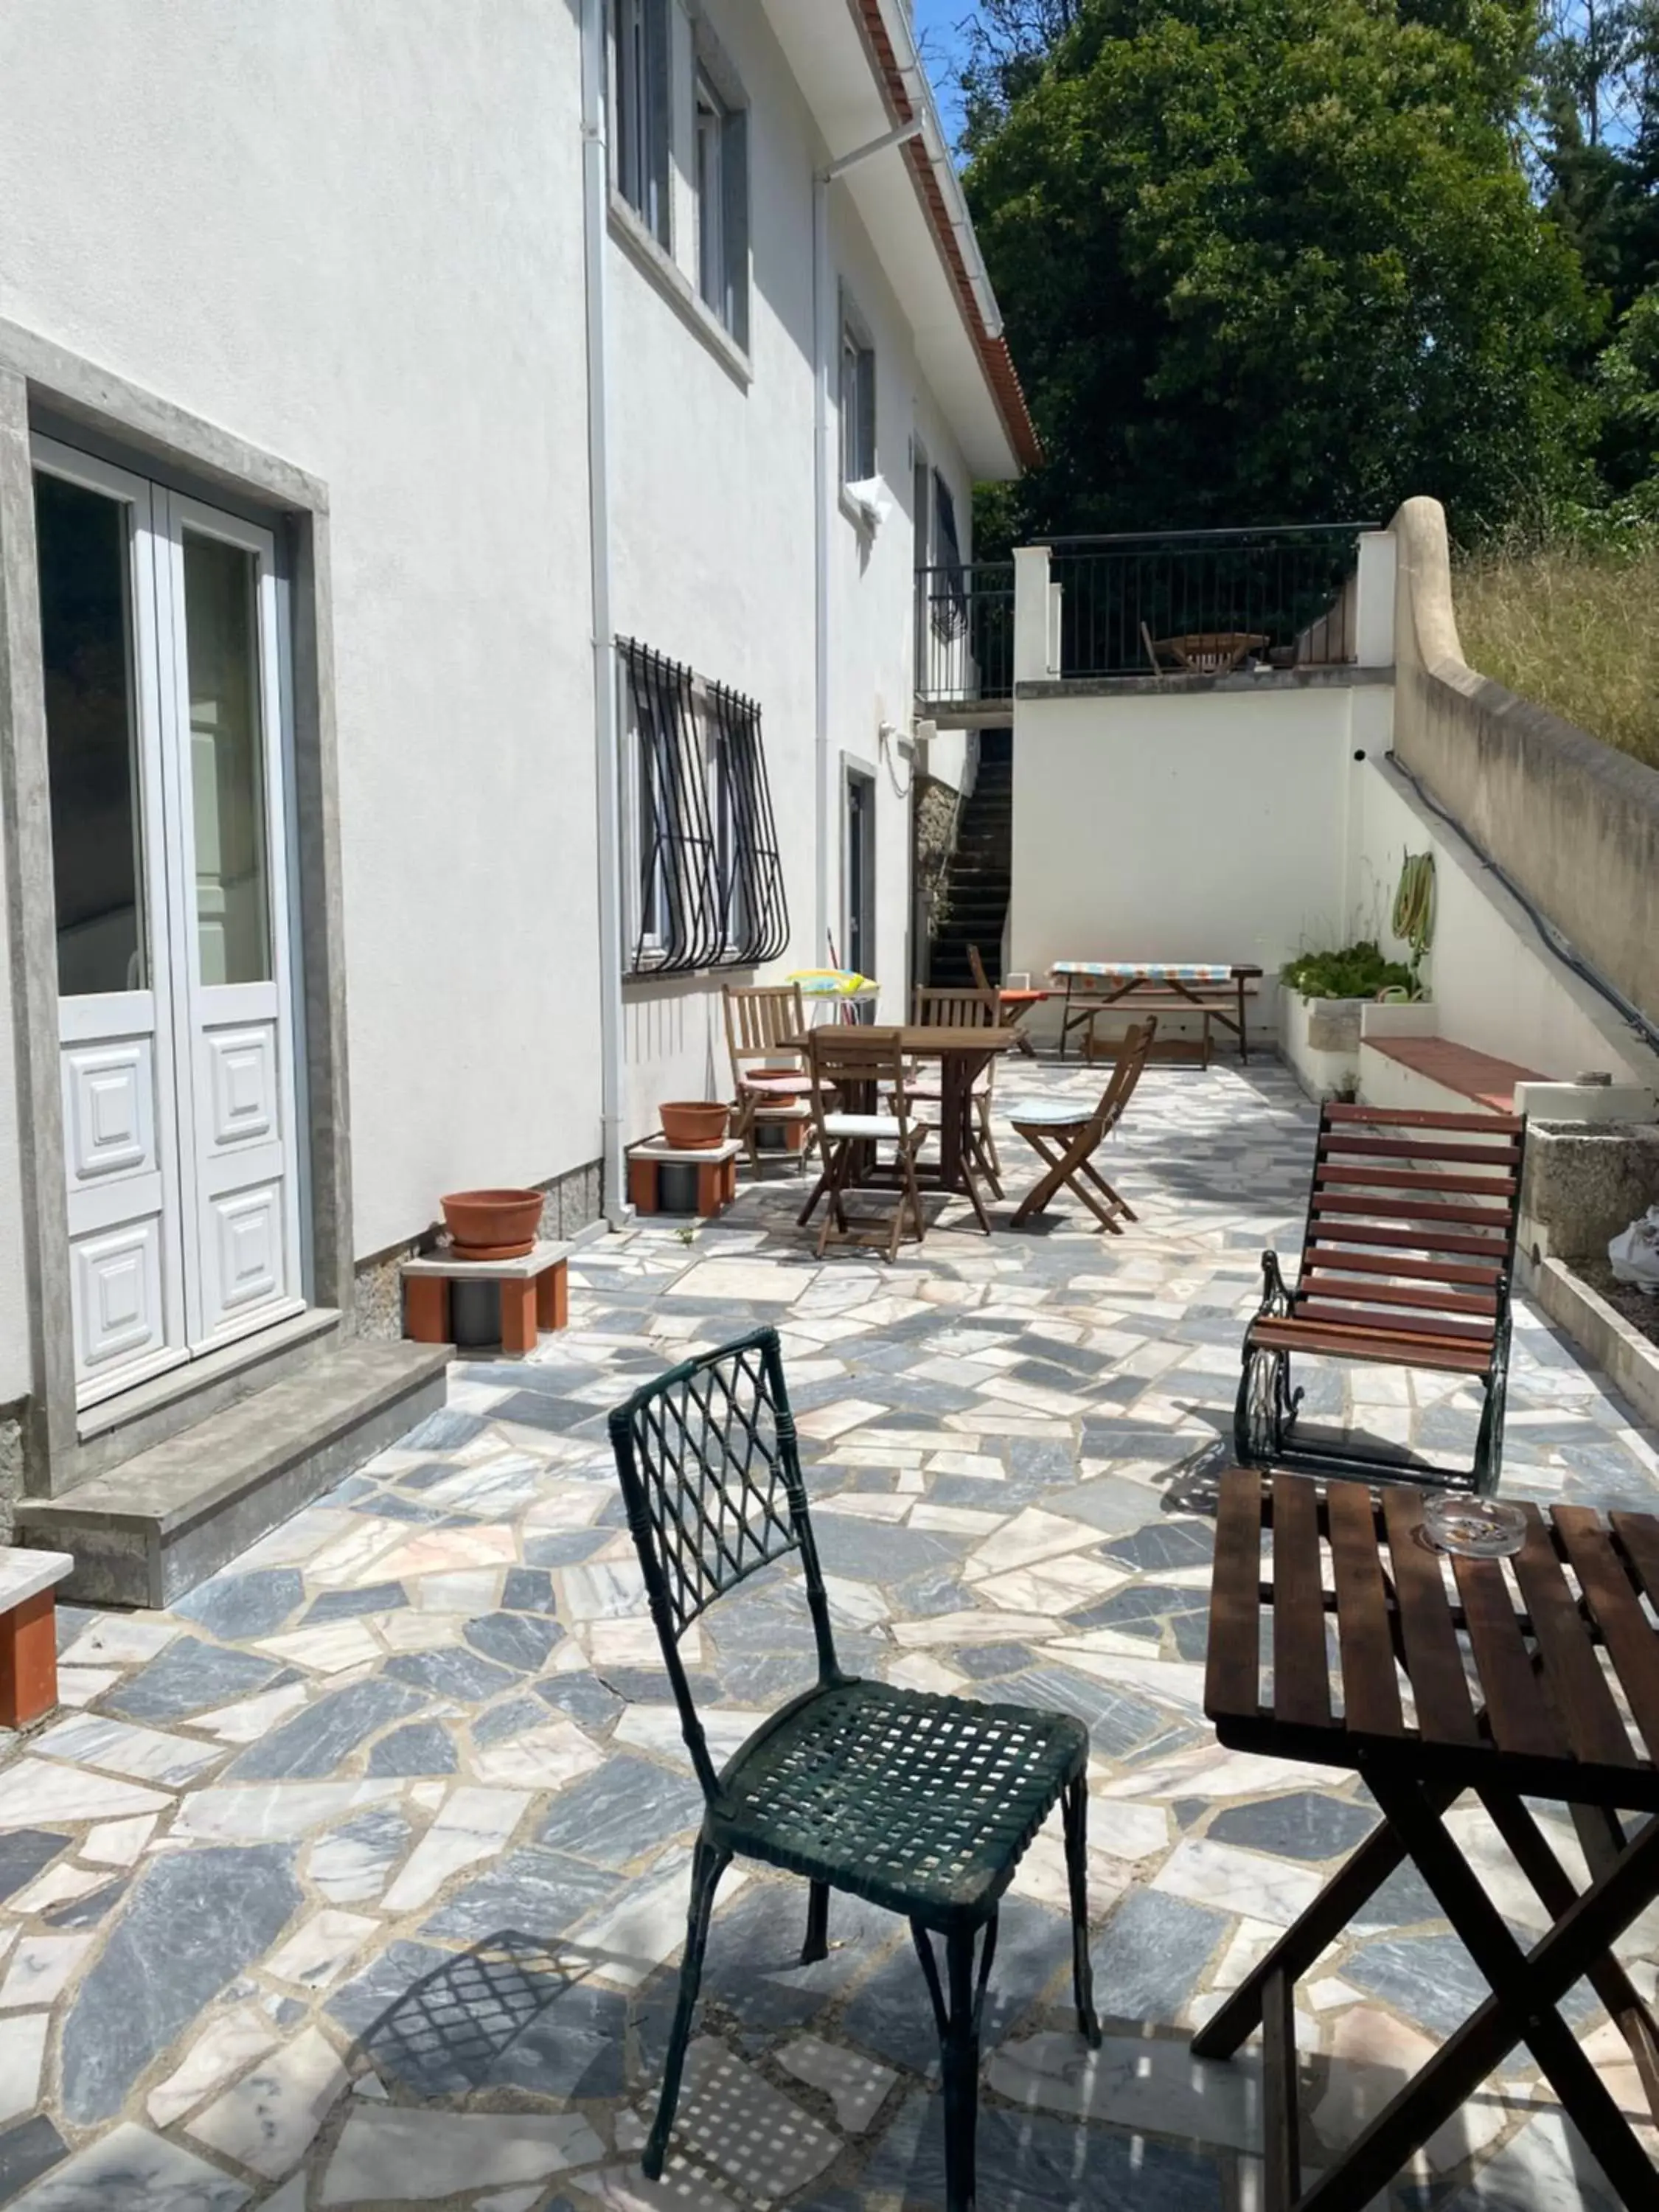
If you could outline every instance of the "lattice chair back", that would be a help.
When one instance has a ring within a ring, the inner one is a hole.
[[[609,1429],[628,1516],[688,1749],[707,1798],[718,1802],[718,1779],[679,1654],[679,1638],[705,1609],[760,1568],[793,1552],[801,1554],[822,1685],[841,1680],[812,1534],[775,1329],[769,1326],[666,1372],[609,1414]]]

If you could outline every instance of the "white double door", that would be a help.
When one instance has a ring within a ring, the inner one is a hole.
[[[57,924],[63,1110],[78,1403],[88,1406],[282,1319],[303,1307],[274,545],[264,530],[76,451],[38,440],[34,460]]]

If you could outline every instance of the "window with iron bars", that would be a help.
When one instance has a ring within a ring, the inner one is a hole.
[[[630,909],[626,918],[625,974],[659,975],[758,965],[780,956],[788,942],[789,921],[764,754],[760,708],[756,703],[631,640],[617,643],[627,702]]]

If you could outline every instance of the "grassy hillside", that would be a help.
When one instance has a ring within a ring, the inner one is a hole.
[[[1472,667],[1659,769],[1659,545],[1631,556],[1608,557],[1569,547],[1473,556],[1461,562],[1453,573],[1455,611],[1466,659]]]

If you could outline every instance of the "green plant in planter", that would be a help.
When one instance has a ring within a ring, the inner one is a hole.
[[[1300,954],[1284,964],[1279,977],[1286,987],[1308,998],[1373,1000],[1386,992],[1414,1000],[1423,994],[1410,967],[1386,959],[1374,940],[1360,940],[1346,948]]]

